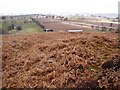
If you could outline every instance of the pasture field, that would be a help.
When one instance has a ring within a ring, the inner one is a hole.
[[[29,33],[42,32],[43,31],[41,27],[40,27],[34,22],[29,18],[30,19],[26,18],[28,19],[21,18],[17,19],[15,18],[14,20],[14,17],[11,21],[11,19],[6,19],[2,21],[2,28],[3,30],[9,32],[7,33],[11,33],[16,34],[14,33],[23,34]],[[10,24],[18,25],[16,26],[21,26],[22,28],[23,29],[19,31],[19,32],[15,30],[8,30],[8,26],[12,25]],[[25,23],[25,21],[28,21],[26,20],[30,20],[30,23],[29,21]]]

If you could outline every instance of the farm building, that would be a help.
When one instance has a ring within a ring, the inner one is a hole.
[[[55,30],[49,29],[44,29],[44,32],[53,32]]]

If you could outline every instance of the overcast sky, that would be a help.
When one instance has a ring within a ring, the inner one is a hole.
[[[19,14],[36,13],[44,13],[61,14],[67,14],[71,13],[69,14],[82,13],[118,13],[118,4],[119,0],[0,0],[0,14]]]

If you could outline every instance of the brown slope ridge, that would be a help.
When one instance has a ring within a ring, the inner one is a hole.
[[[55,32],[57,33],[42,33],[30,35],[4,35],[2,40],[3,40],[2,48],[3,52],[2,54],[3,76],[2,81],[3,79],[3,88],[108,88],[113,88],[117,90],[120,86],[120,70],[114,71],[113,69],[107,70],[109,69],[105,70],[102,67],[103,63],[109,60],[119,59],[119,54],[118,52],[120,48],[118,44],[118,35],[114,33],[59,33]],[[110,83],[109,84],[108,78],[112,78]],[[113,79],[116,78],[115,80]]]

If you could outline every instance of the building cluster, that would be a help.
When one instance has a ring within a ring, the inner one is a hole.
[[[70,17],[63,16],[51,15],[38,15],[33,18],[48,18],[61,20],[67,21],[69,18]]]

